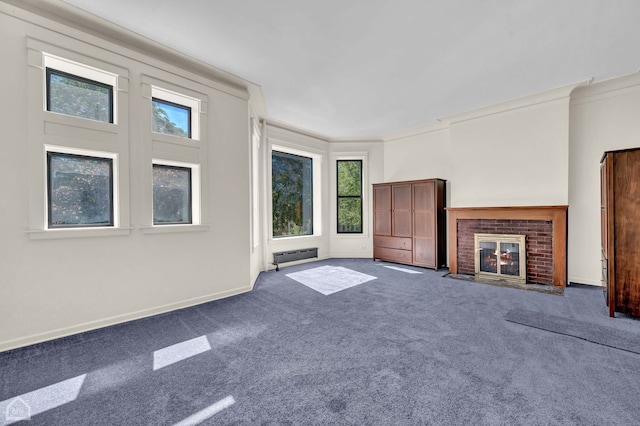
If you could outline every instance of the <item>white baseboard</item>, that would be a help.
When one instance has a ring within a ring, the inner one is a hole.
[[[18,348],[76,334],[101,328],[148,317],[220,299],[251,291],[254,284],[250,286],[198,297],[178,302],[111,317],[40,333],[0,342],[0,352]]]

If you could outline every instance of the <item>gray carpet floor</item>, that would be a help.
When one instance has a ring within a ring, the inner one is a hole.
[[[0,353],[0,401],[6,405],[22,395],[31,399],[38,391],[50,404],[27,424],[40,425],[561,425],[640,425],[640,355],[584,339],[508,321],[505,316],[516,311],[537,313],[575,329],[615,330],[616,335],[636,340],[640,334],[640,321],[623,315],[608,319],[600,287],[568,286],[563,297],[446,278],[446,272],[407,267],[423,273],[411,274],[365,259],[331,259],[262,273],[252,292],[178,311],[7,352]],[[285,276],[289,273],[325,265],[340,266],[378,278],[326,296]],[[78,387],[64,402],[50,403],[61,398],[60,383]],[[5,413],[0,413],[0,424],[7,424]]]

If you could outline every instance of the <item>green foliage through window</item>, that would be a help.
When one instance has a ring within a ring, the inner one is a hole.
[[[192,108],[156,98],[152,98],[152,109],[153,113],[152,120],[152,129],[154,132],[178,136],[180,137],[191,138],[191,109]]]
[[[273,236],[278,237],[302,235],[313,235],[313,195],[312,172],[312,159],[291,154],[272,151],[272,186]]]
[[[47,82],[47,110],[53,112],[94,120],[113,123],[113,86],[80,77],[50,68],[46,69]]]
[[[100,158],[58,153],[48,151],[47,156],[48,223],[50,228],[55,228],[89,226],[113,226],[113,159]]]
[[[337,160],[337,233],[362,233],[362,160]]]

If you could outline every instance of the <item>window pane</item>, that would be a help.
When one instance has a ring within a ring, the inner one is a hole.
[[[362,160],[337,160],[337,190],[338,194],[337,203],[337,233],[362,233]]]
[[[483,272],[497,273],[497,244],[494,242],[479,242],[480,256],[480,271]]]
[[[153,212],[154,224],[188,224],[192,223],[191,212],[191,169],[189,168],[160,165],[153,164]]]
[[[362,189],[362,162],[359,160],[348,161],[342,160],[337,160],[338,178],[338,196],[360,196]]]
[[[47,111],[111,123],[113,122],[113,109],[112,104],[113,86],[69,74],[49,68],[47,68]]]
[[[189,138],[191,137],[191,108],[153,97],[152,104],[153,109],[152,128],[154,132],[172,135]]]
[[[304,157],[273,151],[272,158],[273,236],[313,235],[313,196],[312,173],[312,159]]]
[[[112,168],[113,160],[109,159],[71,155],[48,152],[48,211],[50,228],[61,227],[86,226],[113,226],[113,209]]]
[[[518,243],[514,243],[500,242],[500,273],[507,275],[520,276],[520,265],[519,256],[520,252]]]
[[[338,198],[338,233],[362,233],[362,198],[357,198],[349,197],[347,198]]]

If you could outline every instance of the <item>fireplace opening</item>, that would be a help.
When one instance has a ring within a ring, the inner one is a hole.
[[[526,266],[525,243],[525,235],[481,234],[474,234],[475,252],[475,270],[476,276],[497,279],[502,279],[522,283],[526,282]]]

